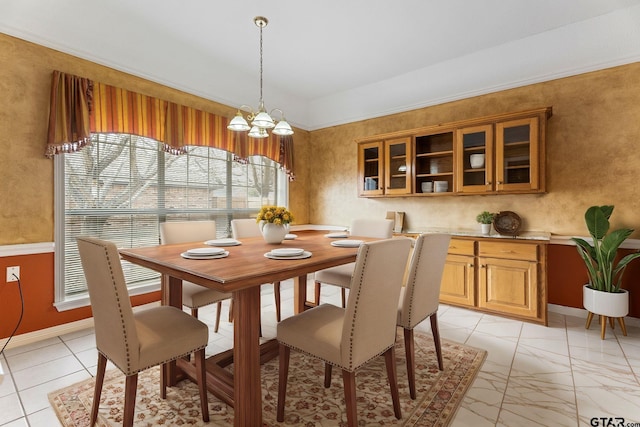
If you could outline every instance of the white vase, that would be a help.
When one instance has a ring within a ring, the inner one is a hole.
[[[583,302],[584,308],[590,312],[595,314],[613,318],[618,318],[625,317],[629,311],[629,294],[627,290],[621,289],[619,293],[612,293],[595,290],[588,287],[588,285],[584,285],[583,290]]]
[[[264,240],[269,244],[280,244],[284,239],[288,231],[288,227],[284,225],[265,222],[261,220],[260,227]]]
[[[481,231],[483,235],[489,235],[491,230],[491,225],[493,224],[480,224],[481,226]]]

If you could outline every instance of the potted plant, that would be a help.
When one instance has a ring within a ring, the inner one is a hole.
[[[495,214],[487,211],[484,211],[476,216],[476,221],[481,224],[481,230],[483,235],[490,235],[491,225],[494,219]]]
[[[610,318],[613,327],[613,318],[618,318],[623,334],[626,335],[626,329],[624,325],[624,318],[628,313],[629,301],[628,291],[621,289],[621,281],[623,273],[629,263],[640,256],[639,252],[631,253],[617,260],[617,251],[621,244],[635,231],[629,228],[623,228],[609,232],[610,224],[609,219],[615,206],[592,206],[585,212],[585,222],[592,239],[592,244],[581,238],[571,238],[577,244],[577,249],[587,268],[589,279],[589,283],[583,286],[583,306],[589,311],[586,328],[589,328],[593,314],[604,316],[601,320],[601,338],[604,339],[607,318]]]
[[[263,206],[257,216],[256,221],[259,223],[262,234],[266,242],[272,244],[280,244],[285,237],[289,229],[289,225],[294,219],[290,211],[284,207],[276,206]]]

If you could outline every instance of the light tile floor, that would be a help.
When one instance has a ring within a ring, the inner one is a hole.
[[[440,333],[443,338],[488,350],[488,355],[482,369],[466,396],[456,416],[452,426],[565,426],[640,425],[640,328],[628,326],[628,337],[623,337],[620,331],[608,329],[605,341],[600,340],[598,327],[594,324],[590,330],[585,330],[583,318],[551,313],[548,327],[503,318],[441,304],[439,312]],[[93,331],[88,329],[74,333],[7,350],[1,360],[6,374],[0,388],[0,426],[52,427],[59,424],[47,398],[47,393],[93,376],[97,359]],[[226,322],[229,304],[224,303],[220,333],[211,333],[207,353],[213,353],[230,348],[232,344],[232,325]],[[275,336],[275,314],[273,300],[273,286],[262,286],[263,333],[266,337]],[[282,282],[283,316],[292,316],[293,291],[291,281]],[[323,286],[323,302],[340,303],[340,293],[336,287]],[[215,305],[200,310],[200,319],[212,326],[215,318]],[[418,326],[420,330],[430,332],[429,321]]]

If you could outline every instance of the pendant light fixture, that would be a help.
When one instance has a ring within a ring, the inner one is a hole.
[[[255,138],[265,138],[269,136],[268,129],[273,129],[272,133],[280,136],[291,135],[294,133],[291,127],[285,119],[283,111],[277,108],[268,113],[264,107],[263,94],[263,44],[262,29],[268,25],[268,19],[262,16],[258,16],[253,19],[255,24],[260,30],[260,94],[259,105],[257,111],[246,105],[242,105],[238,110],[236,115],[230,122],[228,126],[229,130],[241,132],[249,131],[248,136]],[[280,119],[276,124],[271,115],[275,112],[280,112]],[[242,111],[248,112],[246,118],[243,116]],[[251,126],[247,123],[251,121]]]

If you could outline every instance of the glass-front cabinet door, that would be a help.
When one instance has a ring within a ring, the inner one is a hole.
[[[383,195],[383,181],[384,177],[383,172],[383,141],[364,143],[358,145],[358,176],[359,195],[364,196]]]
[[[458,192],[467,193],[480,193],[493,191],[494,185],[493,150],[493,125],[485,125],[458,129],[456,132],[456,186]]]
[[[411,136],[397,139],[385,141],[384,145],[385,153],[384,163],[385,173],[385,194],[407,194],[412,192],[411,183],[411,170],[412,164],[411,160],[412,156],[411,149]]]
[[[524,191],[537,190],[539,186],[538,124],[538,117],[496,123],[496,191]]]

